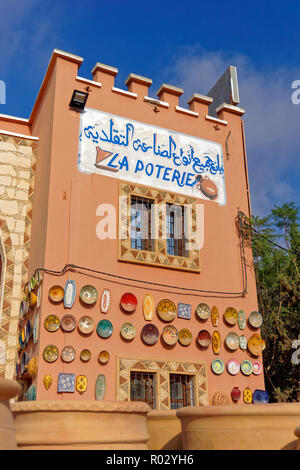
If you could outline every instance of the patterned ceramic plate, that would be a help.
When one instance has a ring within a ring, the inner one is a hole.
[[[136,328],[133,324],[129,322],[125,322],[122,326],[120,332],[122,337],[127,340],[131,340],[135,337],[136,333]]]
[[[226,322],[230,325],[234,325],[237,323],[238,319],[238,313],[236,309],[232,307],[228,307],[225,311],[224,315]]]
[[[240,329],[240,330],[244,330],[246,325],[246,318],[244,310],[239,310],[238,315],[238,325]]]
[[[226,345],[229,349],[233,351],[239,348],[239,337],[236,333],[232,332],[226,336],[225,341]]]
[[[225,368],[224,362],[220,359],[214,359],[212,362],[211,366],[214,373],[218,375],[222,374]]]
[[[127,292],[128,293],[123,294],[121,298],[120,304],[123,310],[128,313],[132,313],[136,310],[137,304],[137,299],[135,295],[131,293]]]
[[[62,351],[61,353],[61,357],[64,362],[72,362],[75,358],[75,351],[73,347],[71,346],[65,346]]]
[[[221,337],[219,331],[214,331],[213,335],[212,336],[212,345],[213,351],[215,354],[219,354],[221,349]]]
[[[167,325],[169,326],[164,327],[162,331],[162,337],[165,343],[169,345],[174,345],[177,343],[178,339],[178,333],[177,329],[173,326],[171,325]]]
[[[94,304],[97,300],[98,296],[98,293],[95,287],[91,285],[86,285],[81,288],[79,296],[82,302],[88,305]]]
[[[255,356],[259,356],[262,351],[264,350],[265,346],[265,341],[261,339],[261,337],[257,334],[253,334],[249,339],[247,345],[249,350],[251,354]]]
[[[237,375],[240,370],[240,366],[239,362],[235,359],[230,359],[227,364],[227,368],[228,372],[232,375]]]
[[[148,345],[152,345],[156,344],[159,338],[159,331],[157,327],[153,324],[150,323],[145,325],[144,326],[142,329],[141,336],[144,343]]]
[[[261,313],[256,311],[252,311],[254,312],[251,312],[248,319],[250,324],[253,328],[260,328],[263,322],[263,318]]]
[[[52,286],[49,291],[49,297],[52,302],[56,302],[57,303],[62,301],[64,297],[64,288],[58,285],[54,285],[56,286]]]
[[[58,359],[59,353],[57,346],[50,344],[45,347],[43,351],[43,356],[44,360],[51,363],[56,361]]]
[[[109,360],[110,355],[109,355],[108,351],[104,351],[104,350],[99,353],[98,359],[101,364],[106,364]]]
[[[239,339],[239,341],[240,349],[245,350],[247,349],[247,340],[245,336],[243,335],[241,335]]]
[[[104,289],[101,296],[100,308],[102,313],[107,313],[109,309],[110,305],[110,298],[111,300],[110,292],[108,289]]]
[[[79,331],[84,334],[89,334],[93,331],[94,327],[94,321],[91,317],[87,316],[84,316],[79,319],[78,326]]]
[[[55,315],[48,315],[45,320],[44,323],[44,325],[47,331],[52,332],[54,332],[58,330],[60,326],[60,322],[59,318]]]
[[[252,371],[254,375],[259,375],[262,371],[262,363],[259,361],[254,361],[252,365],[253,365],[253,371]]]
[[[74,316],[70,314],[65,314],[61,319],[60,325],[63,330],[67,332],[70,332],[74,330],[76,326],[76,320]]]
[[[176,316],[177,308],[176,310],[176,306],[173,301],[166,299],[162,299],[158,304],[157,309],[157,313],[160,319],[166,322],[170,322],[173,321]]]
[[[191,331],[185,328],[184,328],[179,331],[178,336],[179,343],[184,346],[188,346],[191,344],[192,340],[192,335]]]
[[[85,349],[83,350],[82,350],[80,354],[80,358],[83,362],[87,362],[89,361],[91,357],[91,353],[90,350],[86,349]]]
[[[252,362],[248,360],[243,360],[245,361],[242,361],[240,366],[241,372],[245,375],[250,375],[252,373],[253,369]]]
[[[210,333],[206,330],[201,330],[198,335],[197,340],[198,343],[201,347],[206,348],[211,344],[212,338]]]
[[[108,320],[102,320],[98,323],[97,328],[97,333],[100,337],[105,338],[107,338],[111,336],[113,332],[113,327],[112,323]]]
[[[197,306],[196,311],[196,312],[198,316],[201,320],[206,320],[209,318],[211,311],[210,313],[210,308],[207,304],[203,303],[201,303]]]
[[[155,306],[154,299],[152,295],[153,294],[146,294],[143,300],[143,311],[144,317],[146,321],[151,321],[153,318],[155,310]]]
[[[215,328],[216,327],[218,326],[219,318],[219,312],[217,307],[215,306],[213,306],[211,310],[211,318],[212,324]]]

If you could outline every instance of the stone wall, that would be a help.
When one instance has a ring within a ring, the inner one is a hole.
[[[15,366],[17,357],[19,308],[24,286],[28,279],[28,264],[31,230],[31,223],[35,168],[37,156],[37,144],[36,140],[6,135],[0,132],[0,252],[2,260],[2,270],[0,294],[0,377],[11,379],[16,377]]]

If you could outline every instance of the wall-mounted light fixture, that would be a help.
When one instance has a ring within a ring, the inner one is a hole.
[[[74,90],[69,106],[74,109],[79,110],[83,110],[84,108],[88,97],[88,93],[87,92],[83,92],[78,90]]]

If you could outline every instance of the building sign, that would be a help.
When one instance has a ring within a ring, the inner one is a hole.
[[[95,173],[127,181],[207,200],[212,200],[222,205],[226,203],[224,172],[222,148],[220,144],[173,131],[124,118],[93,109],[86,108],[80,118],[79,157],[78,162],[79,170],[85,173]]]

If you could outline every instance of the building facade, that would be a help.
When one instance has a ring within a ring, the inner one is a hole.
[[[231,392],[234,387],[244,390],[264,389],[262,362],[263,343],[259,335],[260,315],[257,311],[256,288],[251,249],[242,236],[241,213],[250,216],[250,202],[242,116],[244,112],[234,97],[210,111],[215,97],[196,93],[189,98],[187,108],[178,105],[183,89],[166,84],[161,85],[154,99],[147,94],[153,80],[132,73],[127,77],[125,89],[114,87],[118,69],[99,63],[92,69],[92,79],[80,78],[78,71],[83,59],[55,49],[29,119],[0,115],[0,182],[2,289],[1,345],[2,349],[1,375],[16,379],[24,385],[21,399],[54,400],[78,400],[147,401],[153,409],[167,410],[189,405],[208,405],[217,396],[232,401]]]

